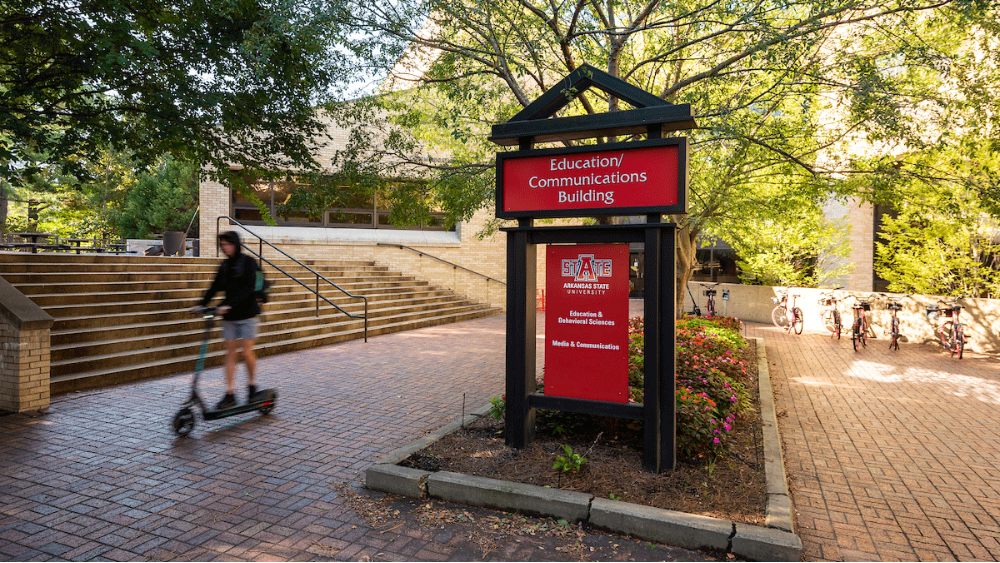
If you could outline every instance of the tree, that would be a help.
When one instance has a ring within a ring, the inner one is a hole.
[[[145,238],[170,230],[187,231],[198,208],[199,185],[197,175],[197,169],[194,165],[177,161],[168,157],[162,160],[156,168],[140,176],[134,188],[128,191],[114,220],[117,230],[123,238]]]
[[[889,290],[905,293],[918,293],[949,296],[1000,297],[1000,217],[997,201],[988,194],[997,189],[1000,170],[996,151],[979,139],[979,134],[970,132],[957,149],[950,147],[910,154],[891,163],[883,162],[875,186],[876,200],[892,208],[892,213],[885,217],[880,239],[876,244],[876,272],[889,283]]]
[[[12,184],[22,183],[43,165],[56,166],[86,182],[91,172],[81,162],[98,160],[104,150],[130,154],[142,168],[151,165],[166,153],[211,169],[227,182],[229,163],[251,168],[314,167],[310,143],[321,134],[322,124],[314,109],[316,101],[327,95],[336,77],[336,51],[338,28],[332,24],[320,0],[99,0],[5,0],[0,9],[0,177]],[[30,154],[45,154],[44,162],[31,161]]]
[[[345,17],[370,35],[352,37],[351,48],[369,54],[376,44],[396,46],[385,54],[407,50],[401,61],[385,60],[393,68],[389,91],[372,101],[386,110],[395,135],[377,149],[394,160],[454,176],[462,172],[479,186],[492,184],[491,158],[496,149],[485,142],[488,124],[504,121],[585,61],[674,103],[691,103],[700,126],[691,133],[691,214],[671,218],[682,227],[678,256],[678,304],[691,273],[697,237],[705,229],[726,237],[727,224],[755,212],[760,225],[780,215],[781,203],[791,192],[813,203],[831,194],[871,196],[871,191],[841,180],[873,172],[837,156],[860,139],[878,153],[942,141],[926,134],[969,111],[954,102],[959,96],[948,83],[962,75],[983,92],[990,91],[987,77],[973,77],[971,61],[959,54],[959,47],[982,35],[987,57],[995,57],[996,13],[988,3],[963,0],[804,0],[789,2],[734,2],[670,0],[620,0],[535,3],[531,0],[494,0],[486,2],[401,0],[387,4],[363,5]],[[619,102],[590,90],[561,111],[563,115],[619,110]],[[458,217],[489,203],[490,191],[475,189],[477,197],[454,200],[442,189],[435,196]],[[452,151],[458,157],[446,164],[429,158],[436,151]]]

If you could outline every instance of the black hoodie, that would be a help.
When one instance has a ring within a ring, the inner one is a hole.
[[[236,252],[232,257],[227,257],[220,265],[213,282],[201,301],[201,306],[207,306],[216,293],[221,290],[225,292],[225,297],[220,305],[232,308],[223,316],[223,320],[243,320],[257,316],[261,311],[257,299],[264,300],[262,285],[258,283],[258,274],[260,270],[255,260],[242,252],[242,246],[237,239],[235,244]]]

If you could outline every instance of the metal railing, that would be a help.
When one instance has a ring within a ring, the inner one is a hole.
[[[257,257],[259,261],[266,262],[272,267],[316,295],[316,316],[319,316],[319,303],[321,299],[350,318],[364,320],[364,341],[367,342],[368,332],[368,301],[367,297],[353,294],[342,288],[322,275],[293,257],[234,219],[226,215],[217,216],[216,234],[219,235],[219,222],[225,219],[249,233],[258,239],[259,248],[256,253],[245,244],[242,245],[244,249]],[[269,260],[263,257],[262,253],[264,243],[316,276],[316,288],[313,289]],[[320,294],[320,280],[324,281],[350,298],[364,300],[364,316],[359,316],[350,313]],[[216,246],[216,256],[218,256],[218,246]]]
[[[377,243],[377,246],[396,247],[410,251],[418,254],[422,257],[425,256],[451,266],[455,269],[460,269],[486,279],[506,286],[506,283],[486,275],[454,263],[426,253],[408,246],[392,243]]]

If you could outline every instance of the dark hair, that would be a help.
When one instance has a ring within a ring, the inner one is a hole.
[[[228,231],[218,235],[219,241],[223,241],[228,242],[235,245],[237,248],[241,245],[240,238],[237,232],[233,231]]]

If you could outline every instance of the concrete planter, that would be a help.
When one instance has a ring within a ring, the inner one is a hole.
[[[428,498],[582,522],[639,538],[692,549],[709,549],[727,552],[746,559],[762,561],[799,561],[802,553],[801,539],[794,533],[793,509],[788,491],[763,339],[757,338],[757,347],[767,488],[766,527],[761,527],[618,501],[596,498],[586,493],[563,491],[442,471],[437,473],[396,466],[402,460],[469,422],[469,418],[488,415],[490,404],[475,412],[383,457],[366,470],[366,488],[416,498]]]
[[[185,255],[186,237],[185,233],[182,231],[167,231],[163,233],[163,250],[165,256],[181,256]]]

